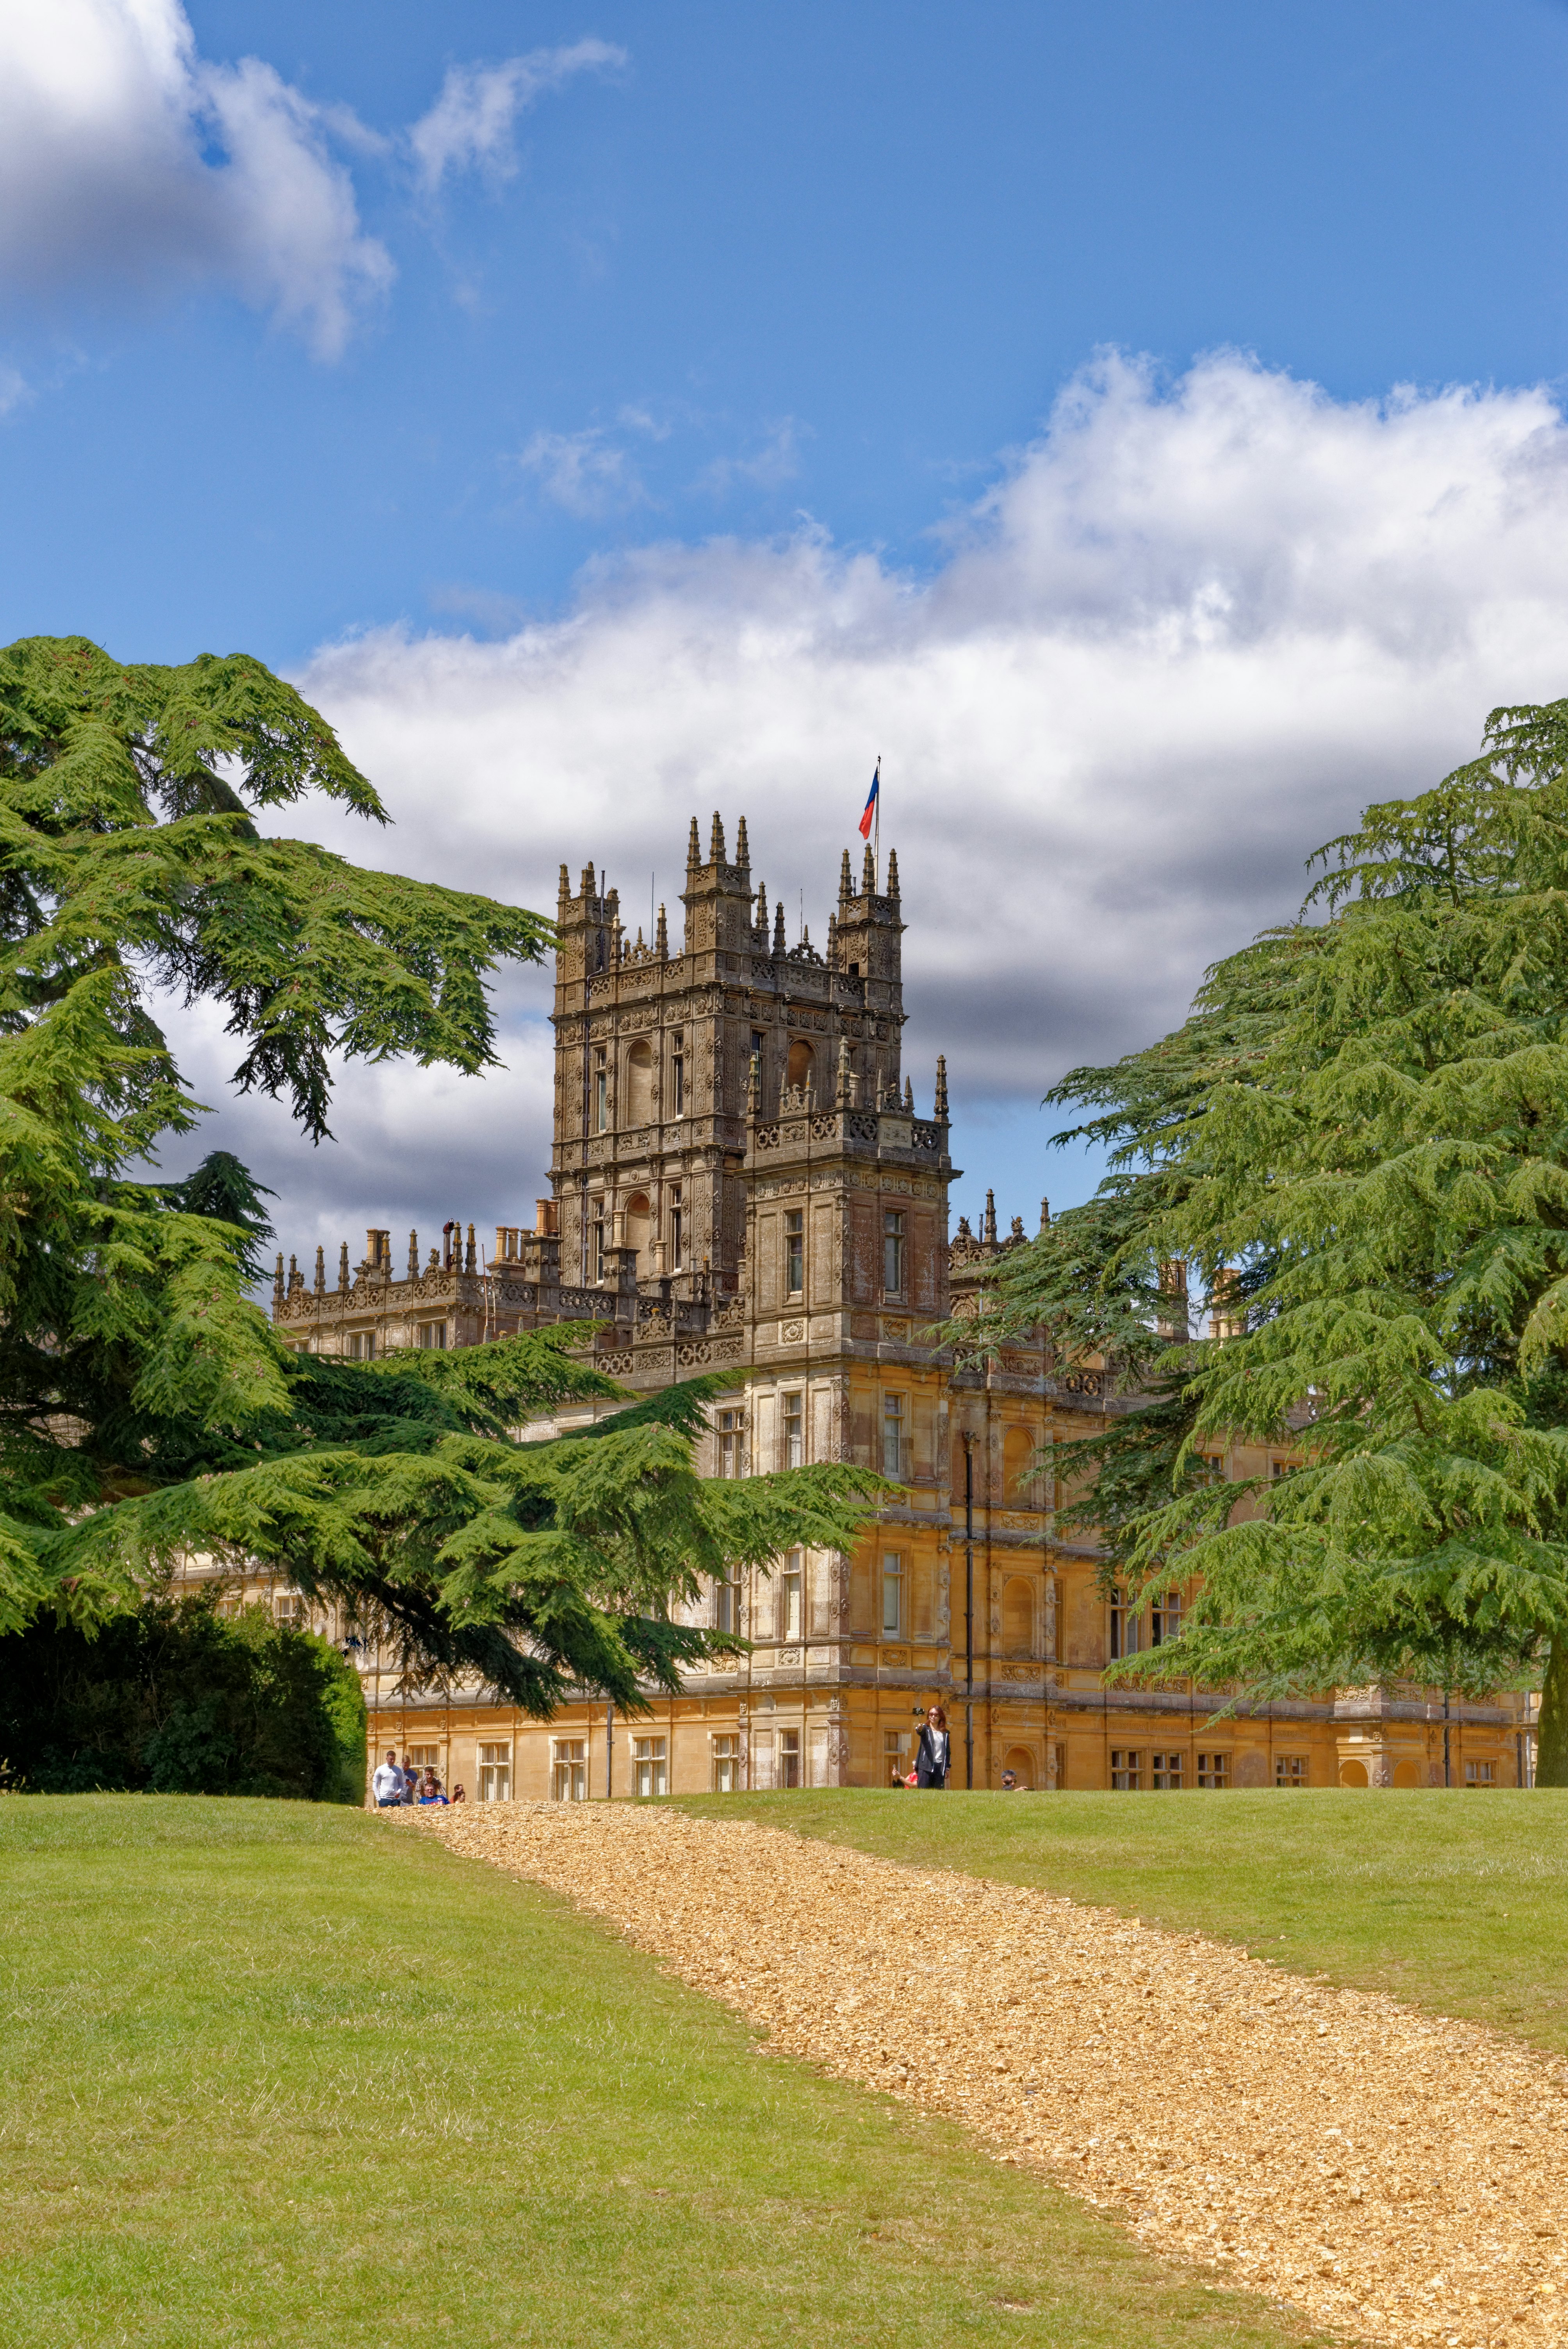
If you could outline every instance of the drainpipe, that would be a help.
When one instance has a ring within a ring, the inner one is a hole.
[[[965,1433],[965,1667],[966,1687],[965,1719],[966,1788],[973,1789],[974,1590],[974,1494],[972,1435]]]

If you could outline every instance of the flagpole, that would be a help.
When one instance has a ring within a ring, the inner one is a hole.
[[[881,799],[880,772],[881,756],[879,752],[875,771],[877,781],[877,792],[874,813],[873,861],[877,866],[880,877],[880,815]]]

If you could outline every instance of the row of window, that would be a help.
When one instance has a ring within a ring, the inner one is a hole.
[[[1189,1779],[1187,1756],[1181,1751],[1110,1750],[1110,1785],[1114,1791],[1179,1791],[1191,1782],[1200,1789],[1222,1789],[1231,1786],[1233,1755],[1227,1751],[1197,1752],[1192,1775]],[[1307,1754],[1295,1754],[1275,1755],[1274,1784],[1281,1787],[1304,1787],[1309,1784]]]
[[[421,1322],[415,1328],[414,1343],[418,1350],[446,1350],[449,1341],[449,1325],[445,1319]],[[350,1331],[344,1340],[343,1353],[348,1360],[373,1361],[377,1355],[377,1334],[375,1330]],[[382,1354],[397,1350],[387,1347],[384,1340],[380,1349]]]
[[[905,1235],[903,1211],[889,1210],[883,1216],[883,1294],[888,1300],[902,1300],[904,1296]],[[798,1209],[785,1213],[783,1241],[783,1281],[786,1299],[803,1299],[805,1290],[805,1211]],[[684,1209],[681,1185],[672,1184],[666,1191],[665,1217],[669,1271],[674,1274],[684,1270]],[[610,1223],[603,1197],[596,1197],[592,1205],[590,1235],[593,1280],[600,1284],[604,1278]],[[634,1246],[646,1246],[650,1213],[646,1194],[638,1193],[628,1203],[626,1210],[628,1237],[635,1233]]]
[[[1189,1776],[1189,1756],[1180,1750],[1111,1749],[1110,1785],[1115,1791],[1181,1791],[1191,1784],[1201,1790],[1230,1787],[1233,1755],[1228,1751],[1198,1751]],[[667,1740],[664,1735],[638,1734],[631,1740],[632,1792],[638,1797],[655,1798],[669,1792]],[[552,1741],[552,1796],[558,1801],[585,1800],[589,1795],[587,1739],[560,1738]],[[482,1744],[479,1747],[478,1793],[480,1802],[511,1800],[512,1747],[507,1743]],[[739,1737],[731,1733],[711,1737],[711,1788],[719,1794],[741,1790]],[[776,1784],[783,1789],[800,1785],[801,1745],[799,1729],[782,1728],[757,1735],[776,1738]],[[1284,1753],[1274,1757],[1274,1785],[1282,1789],[1309,1785],[1309,1756]],[[903,1773],[913,1745],[913,1733],[889,1729],[883,1733],[884,1764]],[[1465,1763],[1466,1786],[1496,1785],[1496,1762],[1479,1760]],[[408,1746],[407,1753],[415,1768],[438,1767],[439,1749],[434,1744]],[[1057,1782],[1065,1785],[1065,1754],[1057,1748]]]
[[[653,1114],[653,1050],[645,1041],[633,1046],[627,1066],[626,1126],[634,1127],[648,1123]],[[607,1047],[594,1047],[593,1068],[592,1131],[602,1133],[611,1130],[611,1088]],[[669,1039],[668,1117],[679,1120],[686,1114],[686,1039],[678,1032]]]
[[[1109,1609],[1109,1655],[1115,1661],[1173,1640],[1180,1636],[1181,1622],[1181,1597],[1173,1590],[1155,1599],[1149,1607],[1147,1623],[1141,1610],[1130,1608],[1124,1592],[1119,1588],[1111,1590]]]
[[[799,1641],[803,1635],[805,1553],[798,1549],[787,1553],[777,1581],[778,1603],[777,1637],[785,1643]],[[884,1635],[901,1636],[906,1629],[905,1557],[902,1552],[884,1552],[880,1562],[881,1591],[881,1627]],[[731,1582],[718,1582],[713,1587],[713,1628],[727,1634],[740,1631],[740,1586]]]
[[[905,1294],[905,1240],[904,1216],[902,1210],[884,1210],[882,1219],[882,1290],[885,1299],[902,1300]],[[786,1210],[783,1221],[783,1280],[786,1298],[803,1298],[805,1289],[805,1215],[803,1209]]]
[[[882,1397],[881,1435],[881,1472],[893,1481],[906,1481],[910,1472],[911,1459],[907,1432],[907,1398],[901,1394],[887,1394]],[[807,1464],[806,1395],[803,1390],[785,1390],[779,1396],[780,1433],[779,1464],[788,1469]],[[737,1407],[718,1412],[716,1430],[719,1476],[729,1478],[747,1475],[744,1411]]]
[[[667,1271],[674,1276],[685,1270],[685,1224],[682,1185],[671,1183],[665,1188],[665,1209]],[[612,1227],[603,1196],[594,1197],[589,1216],[590,1277],[595,1284],[603,1284],[606,1272],[606,1251],[611,1243]],[[628,1200],[624,1213],[627,1243],[643,1251],[654,1236],[652,1215],[646,1193],[638,1192]]]

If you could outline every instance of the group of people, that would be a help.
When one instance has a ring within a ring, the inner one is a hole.
[[[951,1745],[945,1712],[942,1705],[930,1706],[917,1738],[913,1766],[907,1774],[895,1770],[892,1783],[899,1786],[945,1789],[951,1766]],[[1005,1769],[1002,1775],[1002,1791],[1025,1791],[1014,1769]]]
[[[387,1749],[384,1762],[377,1767],[372,1779],[372,1795],[377,1808],[419,1805],[429,1806],[465,1802],[465,1790],[460,1784],[454,1785],[450,1796],[444,1791],[434,1767],[427,1766],[421,1773],[405,1752],[400,1764],[395,1749]]]

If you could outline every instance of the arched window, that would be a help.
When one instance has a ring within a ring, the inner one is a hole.
[[[626,1089],[624,1124],[634,1127],[646,1124],[652,1121],[654,1100],[654,1061],[652,1048],[647,1040],[639,1040],[631,1046],[626,1060]]]
[[[649,1197],[645,1192],[637,1191],[626,1201],[624,1212],[624,1245],[638,1250],[637,1272],[640,1278],[652,1276],[652,1262],[650,1243],[652,1222]]]
[[[1037,1440],[1032,1431],[1024,1427],[1014,1426],[1006,1429],[1004,1440],[1004,1506],[1028,1508],[1042,1506],[1041,1494],[1042,1480],[1033,1467],[1037,1447]]]
[[[1017,1661],[1028,1659],[1033,1652],[1034,1612],[1034,1592],[1031,1583],[1023,1577],[1013,1577],[1005,1582],[1002,1593],[1002,1652],[1005,1659]]]
[[[790,1088],[802,1088],[810,1078],[814,1063],[814,1051],[811,1043],[804,1038],[791,1039],[788,1058],[786,1081]]]

